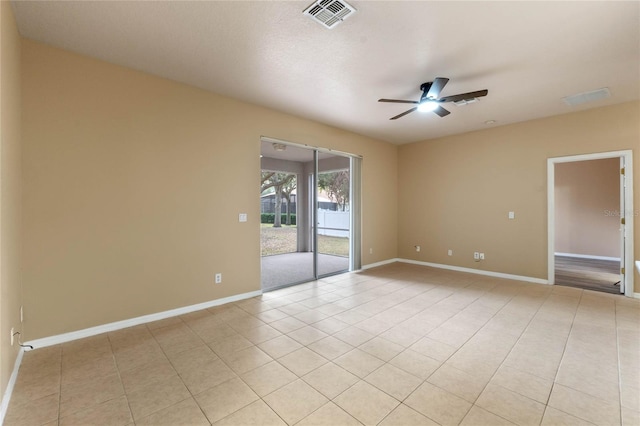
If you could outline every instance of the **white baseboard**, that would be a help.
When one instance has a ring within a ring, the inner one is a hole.
[[[0,425],[2,425],[4,421],[7,411],[14,387],[17,379],[18,373],[21,363],[23,356],[24,350],[21,348],[18,353],[14,364],[14,368],[4,393],[0,407]]]
[[[633,298],[640,299],[640,293],[633,293]]]
[[[560,256],[576,258],[588,259],[599,260],[618,261],[622,260],[618,257],[608,257],[604,256],[588,255],[579,254],[567,253],[561,253],[557,252],[556,251],[555,256]]]
[[[29,341],[23,344],[30,345],[35,349],[63,343],[104,333],[168,318],[228,303],[255,297],[261,295],[263,291],[259,290],[257,291],[240,294],[224,298],[179,308],[111,323],[76,331]]]
[[[419,265],[462,272],[482,275],[528,282],[547,285],[549,284],[548,280],[537,278],[497,272],[474,269],[449,265],[426,262],[400,258],[395,258],[362,266],[362,270],[378,267],[397,262]]]
[[[394,259],[390,259],[365,265],[361,266],[361,270],[365,270],[374,268],[401,261],[397,258],[392,258]]]
[[[399,259],[400,262],[425,266],[462,272],[507,279],[529,282],[539,284],[549,284],[548,280],[537,278],[497,272],[474,269],[449,265],[426,262],[418,261],[407,259]]]

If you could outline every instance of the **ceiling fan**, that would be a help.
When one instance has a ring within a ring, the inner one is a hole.
[[[420,87],[422,94],[419,101],[388,99],[379,99],[378,102],[403,103],[415,104],[416,106],[402,113],[390,118],[390,120],[394,120],[404,116],[416,110],[423,111],[431,111],[443,118],[451,113],[440,105],[441,103],[467,101],[489,94],[487,89],[439,98],[440,93],[450,79],[438,77],[432,82],[423,83]]]

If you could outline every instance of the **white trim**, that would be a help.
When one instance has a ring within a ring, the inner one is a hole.
[[[547,219],[548,237],[547,245],[548,269],[547,273],[548,277],[548,282],[553,285],[555,282],[555,164],[551,159],[547,159]]]
[[[559,256],[577,258],[588,259],[599,260],[618,261],[622,260],[618,257],[609,257],[605,256],[589,255],[579,254],[567,253],[563,253],[557,252],[556,251],[555,256]]]
[[[283,140],[262,135],[260,138],[261,142],[274,143],[296,147],[301,148],[306,148],[316,150],[320,152],[333,154],[334,155],[339,155],[358,158],[363,158],[362,155],[350,153],[333,149],[320,147],[312,145],[301,143],[297,143]]]
[[[362,268],[362,229],[361,225],[362,221],[362,159],[357,157],[350,157],[350,199],[351,201],[349,222],[350,234],[350,248],[349,265],[351,271]]]
[[[507,279],[529,282],[539,284],[548,284],[550,283],[546,280],[538,278],[504,273],[461,267],[449,265],[426,262],[407,259],[397,259],[400,262],[432,267],[462,272]]]
[[[548,280],[532,277],[489,271],[481,270],[450,265],[427,262],[400,258],[393,258],[387,260],[374,263],[363,266],[361,270],[365,270],[397,262],[431,267],[462,272],[507,279],[529,282],[539,284],[549,284]]]
[[[360,270],[366,270],[378,267],[397,262],[401,261],[400,260],[399,258],[392,258],[394,259],[390,259],[382,261],[364,265],[363,264]]]
[[[262,290],[245,293],[188,306],[120,321],[62,334],[43,338],[23,343],[26,345],[31,345],[36,349],[67,342],[108,332],[164,319],[228,303],[255,297],[262,295]]]
[[[640,293],[634,293],[633,296],[634,298],[639,299],[640,299]]]
[[[2,425],[4,421],[10,401],[15,384],[17,379],[18,373],[21,363],[23,356],[24,350],[21,348],[18,352],[14,365],[14,368],[4,393],[0,407],[0,425]]]
[[[625,187],[625,205],[628,209],[633,207],[633,154],[632,150],[617,151],[549,158],[547,160],[547,203],[548,209],[547,214],[548,234],[547,232],[548,244],[548,282],[553,285],[555,277],[555,196],[554,192],[555,188],[555,164],[582,161],[623,157],[625,160],[625,173],[627,185]],[[634,218],[635,214],[627,214],[625,228],[625,265],[633,265],[634,261]],[[634,274],[629,272],[631,270],[626,266],[627,271],[624,276],[625,282],[625,296],[630,297],[635,297],[634,288]]]

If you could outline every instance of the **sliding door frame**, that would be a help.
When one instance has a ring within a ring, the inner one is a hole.
[[[313,279],[318,279],[324,277],[361,269],[361,237],[362,233],[361,228],[362,201],[361,196],[361,172],[362,156],[350,153],[304,144],[295,143],[261,135],[260,142],[273,143],[312,150],[313,154],[314,171],[310,182],[306,182],[310,187],[310,198],[312,206],[309,213],[310,229],[312,233],[313,267]],[[319,152],[348,158],[350,167],[350,211],[349,252],[349,267],[347,271],[340,271],[333,273],[324,274],[320,276],[318,272],[318,231],[317,227],[318,207],[318,194]],[[300,283],[290,283],[294,285]]]

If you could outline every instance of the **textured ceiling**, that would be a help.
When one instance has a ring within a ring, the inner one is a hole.
[[[20,33],[27,38],[139,70],[397,144],[412,142],[485,128],[488,120],[496,120],[495,126],[640,99],[640,2],[512,2],[350,1],[358,12],[333,29],[327,29],[301,14],[312,1],[164,1],[71,1],[13,1]],[[388,118],[408,109],[407,105],[378,103],[377,98],[419,99],[419,85],[436,77],[447,77],[451,80],[442,92],[443,96],[488,88],[489,94],[479,102],[465,106],[446,105],[452,113],[442,119],[433,113],[415,112],[392,122]],[[604,87],[610,88],[611,98],[575,107],[566,106],[561,97]]]

